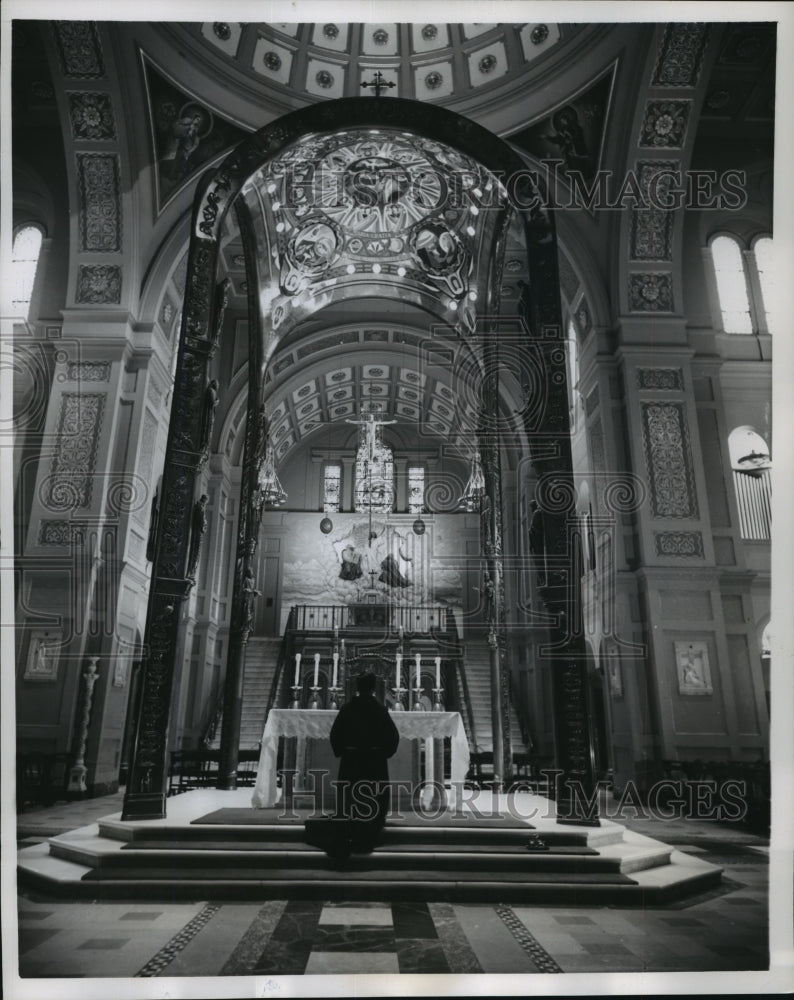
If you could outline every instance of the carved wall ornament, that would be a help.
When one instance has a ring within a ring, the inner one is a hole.
[[[52,520],[48,519],[40,521],[38,544],[44,546],[83,546],[86,527],[71,520]]]
[[[48,486],[47,506],[53,510],[90,506],[92,494],[93,474],[106,394],[63,393],[61,400],[56,445],[56,454],[52,463]]]
[[[654,532],[654,539],[657,556],[668,556],[692,558],[704,558],[704,548],[702,532],[696,531],[684,531],[676,532],[671,531],[667,532]]]
[[[682,368],[638,368],[636,371],[638,388],[653,390],[684,390]]]
[[[57,680],[58,660],[63,638],[61,633],[51,629],[33,629],[31,633],[23,680],[53,682]]]
[[[116,128],[110,94],[79,91],[68,93],[69,114],[73,138],[77,140],[96,141],[116,139]]]
[[[681,695],[709,695],[713,693],[713,688],[711,676],[707,643],[703,641],[675,641],[674,646],[678,686],[678,690]]]
[[[81,250],[95,252],[117,252],[121,250],[121,212],[119,178],[121,173],[117,154],[103,153],[86,154],[77,154],[79,191],[80,195],[80,218]]]
[[[88,79],[102,77],[105,73],[101,44],[96,24],[90,21],[54,21],[53,27],[62,70],[65,76],[77,79]]]
[[[643,147],[668,148],[679,148],[683,146],[692,102],[688,100],[648,100],[646,104],[639,145]]]
[[[652,76],[652,85],[660,87],[694,87],[697,83],[709,34],[709,27],[706,23],[691,22],[689,23],[671,23],[666,26],[659,50],[659,55]]]
[[[81,264],[78,268],[78,280],[76,298],[77,303],[94,304],[119,304],[121,300],[122,268],[118,265],[96,264]]]
[[[677,161],[644,161],[637,164],[636,172],[640,190],[646,207],[635,207],[632,211],[631,260],[641,260],[672,261],[672,240],[675,202],[670,196],[673,179],[670,174],[676,171],[679,165]],[[670,208],[663,207],[670,204]]]
[[[110,378],[111,366],[110,362],[69,362],[67,365],[67,371],[66,376],[68,381],[85,381],[108,382]]]
[[[629,274],[629,309],[634,312],[672,312],[673,307],[672,276],[669,272],[640,272]]]
[[[642,404],[642,421],[646,461],[650,485],[652,513],[654,517],[667,518],[695,518],[699,515],[695,492],[694,475],[689,438],[683,404],[666,402]]]

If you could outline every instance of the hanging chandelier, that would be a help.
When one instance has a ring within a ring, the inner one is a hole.
[[[278,478],[275,465],[274,451],[269,436],[266,447],[265,457],[259,472],[256,491],[254,497],[255,506],[261,510],[266,506],[277,507],[283,505],[287,499],[287,495]]]
[[[467,512],[474,512],[478,510],[485,491],[485,482],[479,450],[475,450],[472,457],[471,472],[463,493],[458,503],[458,509]]]

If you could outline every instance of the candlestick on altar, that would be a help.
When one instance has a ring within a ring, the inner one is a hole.
[[[301,654],[296,652],[295,657],[295,677],[294,682],[296,686],[300,686],[300,672]]]
[[[391,710],[398,712],[404,710],[402,699],[402,695],[408,689],[398,686],[392,689],[394,694],[394,703]]]
[[[421,702],[422,688],[418,683],[417,686],[413,689],[415,698],[414,702],[413,711],[424,711]]]
[[[318,710],[320,707],[319,694],[320,688],[316,685],[311,687],[312,696],[309,707],[313,710]]]
[[[329,689],[329,706],[330,710],[338,710],[339,706],[339,696],[342,690],[334,685],[334,686]]]
[[[401,685],[401,670],[402,654],[397,652],[396,657],[396,689],[400,689]]]
[[[442,700],[443,690],[439,685],[433,689],[435,699],[433,707],[433,711],[440,712],[444,711],[444,708]]]
[[[332,682],[332,686],[335,690],[337,688],[338,674],[338,669],[339,655],[336,651],[333,654],[333,665]]]
[[[335,643],[338,639],[339,635],[339,631],[338,626],[334,625],[334,637]]]
[[[415,686],[418,688],[421,688],[421,678],[420,674],[421,664],[421,654],[416,652],[415,657],[415,674],[416,682]]]
[[[300,709],[301,706],[300,701],[301,686],[298,684],[292,686],[293,698],[292,702],[290,706],[291,709]]]
[[[319,670],[320,654],[315,652],[314,657],[314,688],[319,688]]]
[[[436,679],[436,688],[441,688],[441,676],[440,672],[441,668],[441,657],[435,657]]]

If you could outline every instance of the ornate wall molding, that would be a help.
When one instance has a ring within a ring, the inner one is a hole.
[[[639,146],[647,148],[679,148],[683,146],[692,102],[688,100],[647,100],[640,135]]]
[[[117,138],[115,122],[110,93],[77,91],[67,93],[70,121],[73,139],[79,141],[92,141],[113,140]]]
[[[638,388],[650,390],[684,390],[682,368],[639,368],[636,370],[637,384]]]
[[[659,206],[665,203],[672,180],[671,174],[679,169],[678,161],[639,161],[636,165],[636,174],[643,199],[647,207],[633,209],[631,233],[631,260],[672,261],[672,237],[675,212]]]
[[[103,253],[121,251],[120,165],[118,155],[113,153],[98,153],[82,154],[78,153],[77,158],[80,201],[80,250]]]
[[[39,529],[38,544],[44,546],[80,546],[84,545],[85,525],[69,520],[41,520]]]
[[[638,272],[629,275],[629,307],[632,312],[673,312],[673,302],[672,277],[671,272]]]
[[[68,381],[85,381],[108,382],[110,378],[111,366],[110,362],[69,362],[67,365],[67,372],[66,376]]]
[[[60,59],[62,71],[65,76],[76,79],[93,79],[105,76],[105,69],[101,44],[96,24],[90,21],[54,21],[53,28],[58,52]]]
[[[122,268],[118,265],[96,264],[81,264],[78,268],[78,277],[76,297],[76,302],[88,304],[119,304],[121,300]]]
[[[671,531],[669,532],[654,532],[654,539],[657,556],[668,556],[692,558],[705,558],[703,537],[700,531],[685,531],[677,532]]]
[[[697,84],[710,28],[705,23],[693,22],[691,23],[672,23],[667,25],[659,48],[659,55],[652,76],[652,85],[659,87],[693,87]]]
[[[642,403],[642,424],[647,468],[650,486],[652,515],[658,518],[696,518],[698,514],[691,449],[683,404],[669,402]]]
[[[63,393],[58,422],[56,453],[52,463],[50,476],[47,486],[47,506],[53,510],[87,507],[91,504],[93,477],[106,394]]]

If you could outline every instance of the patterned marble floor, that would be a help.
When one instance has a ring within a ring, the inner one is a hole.
[[[28,980],[44,977],[186,977],[360,974],[559,974],[572,973],[705,972],[766,969],[769,961],[767,931],[768,845],[760,836],[703,824],[669,824],[667,842],[724,867],[723,885],[705,894],[663,907],[636,908],[392,902],[336,902],[281,900],[262,902],[68,902],[47,900],[28,893],[18,897],[19,975]],[[102,809],[96,802],[74,804],[68,818],[57,808],[19,817],[19,847],[42,840],[44,827],[73,827],[92,820],[92,810],[113,811],[107,799]]]

